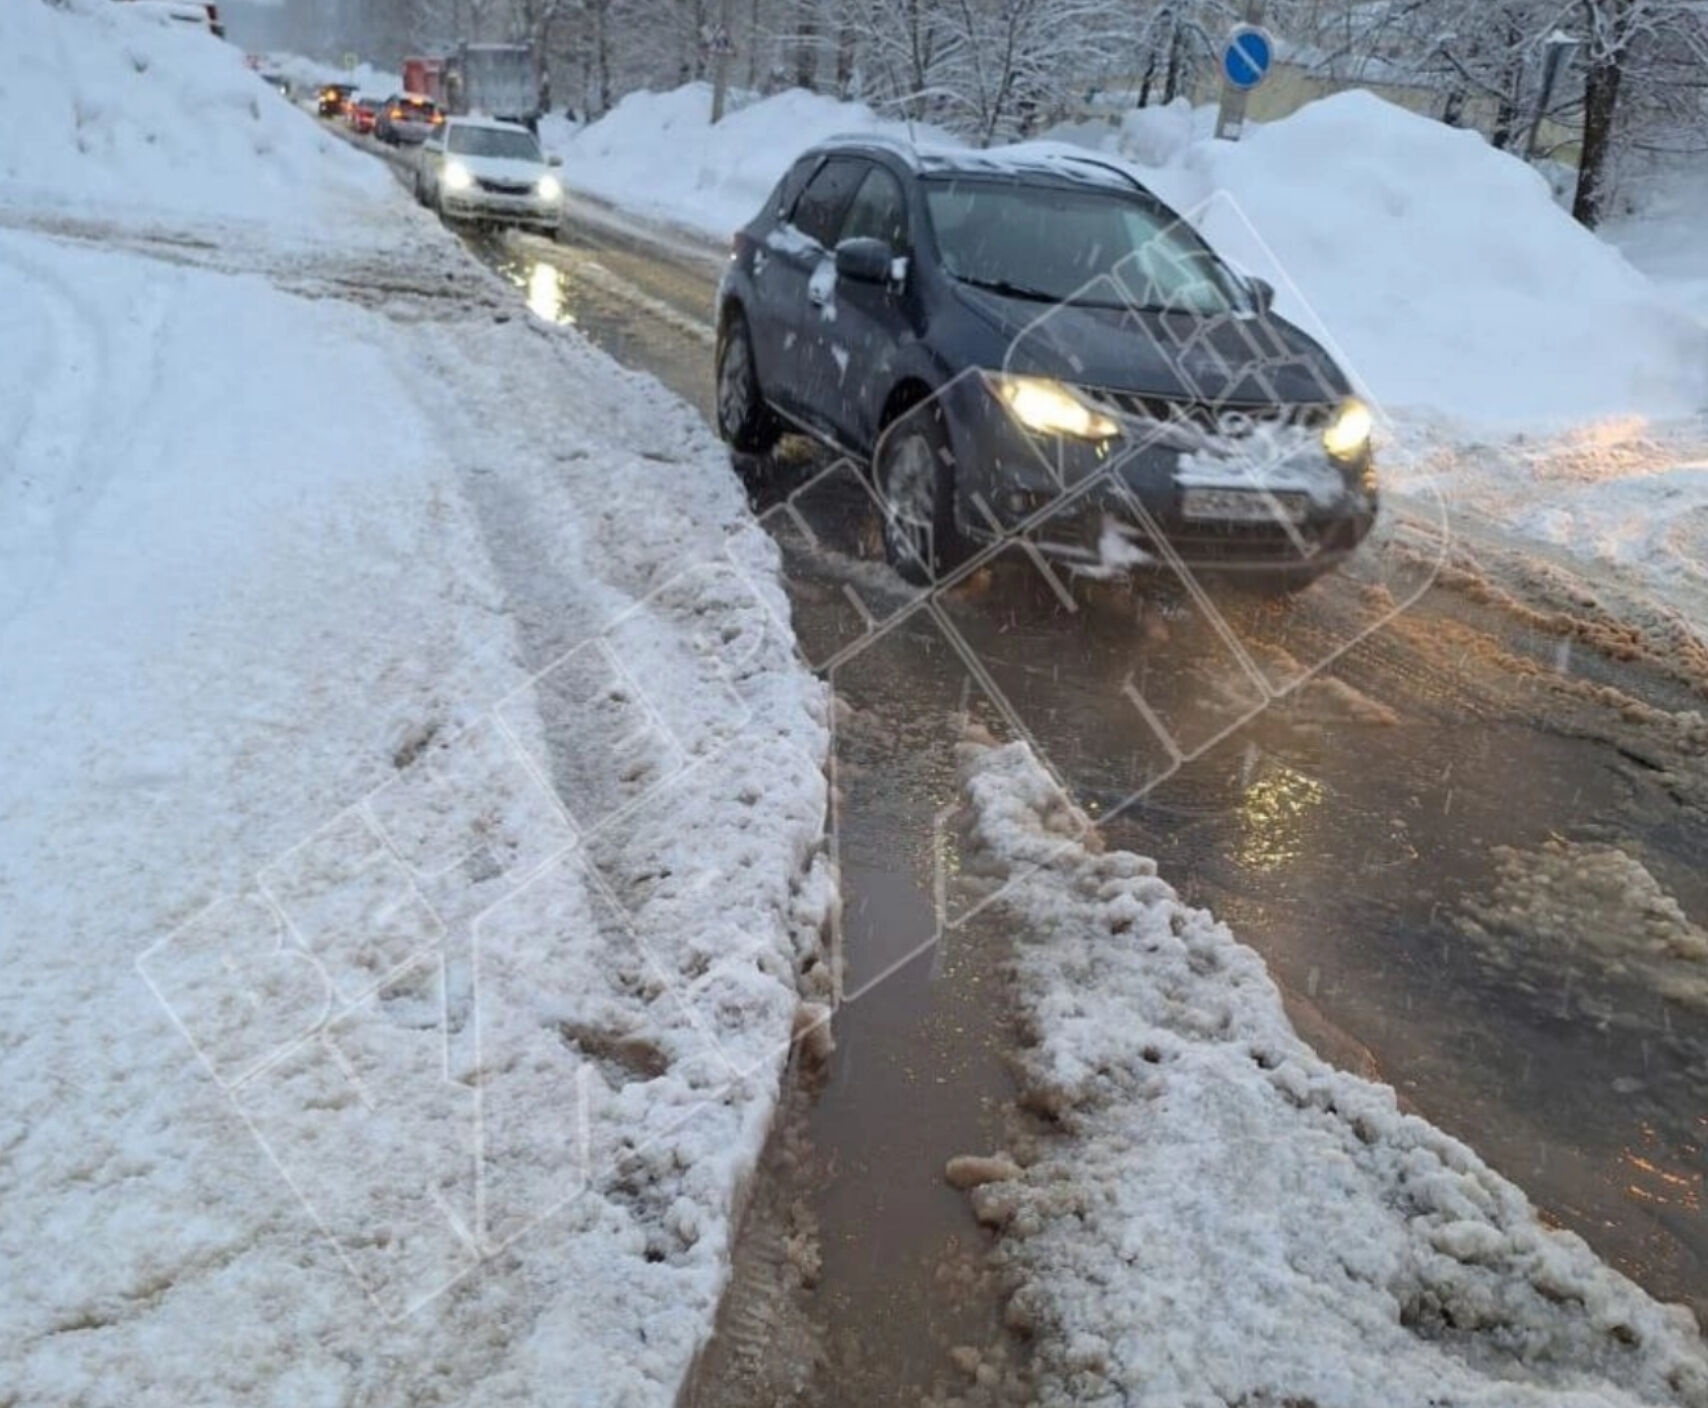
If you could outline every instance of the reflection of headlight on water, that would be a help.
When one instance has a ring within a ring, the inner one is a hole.
[[[545,320],[558,323],[569,323],[575,321],[565,308],[566,282],[562,270],[550,263],[541,262],[533,265],[528,274],[526,285],[526,303],[530,312]]]
[[[1241,834],[1238,853],[1241,864],[1258,872],[1276,872],[1297,860],[1304,852],[1304,838],[1300,833],[1309,822],[1310,814],[1324,802],[1325,792],[1321,782],[1279,763],[1247,787],[1240,804]]]
[[[555,201],[561,198],[563,191],[562,185],[555,176],[548,174],[541,177],[536,188],[537,194],[542,198],[548,201]]]
[[[443,173],[443,183],[447,190],[460,191],[469,189],[473,182],[472,175],[466,166],[456,162],[446,164]]]

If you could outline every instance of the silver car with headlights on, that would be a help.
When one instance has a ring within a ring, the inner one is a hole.
[[[485,118],[452,117],[422,145],[416,177],[416,198],[446,219],[515,225],[555,233],[561,214],[563,187],[553,168],[559,164],[557,158],[546,159],[535,136],[522,125]]]

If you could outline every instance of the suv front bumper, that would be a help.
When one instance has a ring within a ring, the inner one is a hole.
[[[1370,532],[1380,505],[1370,456],[1348,464],[1335,463],[1318,447],[1281,465],[1272,485],[1233,471],[1223,478],[1206,481],[1201,458],[1185,473],[1184,452],[1161,427],[1131,422],[1123,435],[1101,442],[1035,434],[1021,427],[980,376],[961,378],[944,391],[946,424],[956,464],[956,517],[963,536],[981,544],[1021,536],[1044,555],[1094,576],[1172,561],[1222,572],[1313,573],[1327,570],[1353,552]],[[1223,516],[1204,508],[1206,484],[1220,496],[1213,501],[1236,511]]]

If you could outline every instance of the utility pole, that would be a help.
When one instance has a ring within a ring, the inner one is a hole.
[[[714,66],[713,70],[714,80],[711,122],[714,126],[721,121],[725,110],[730,62],[734,48],[730,33],[731,11],[731,0],[720,0],[719,18],[710,40]]]

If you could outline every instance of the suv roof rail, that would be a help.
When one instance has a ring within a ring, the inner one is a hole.
[[[1069,152],[1052,152],[1049,159],[1056,162],[1091,166],[1116,175],[1136,190],[1146,195],[1154,194],[1131,171],[1116,163],[1091,155],[1081,155]]]
[[[832,134],[813,144],[815,148],[821,148],[842,145],[859,145],[874,146],[892,150],[905,157],[911,162],[916,161],[918,156],[917,146],[912,140],[887,133],[850,131]]]

